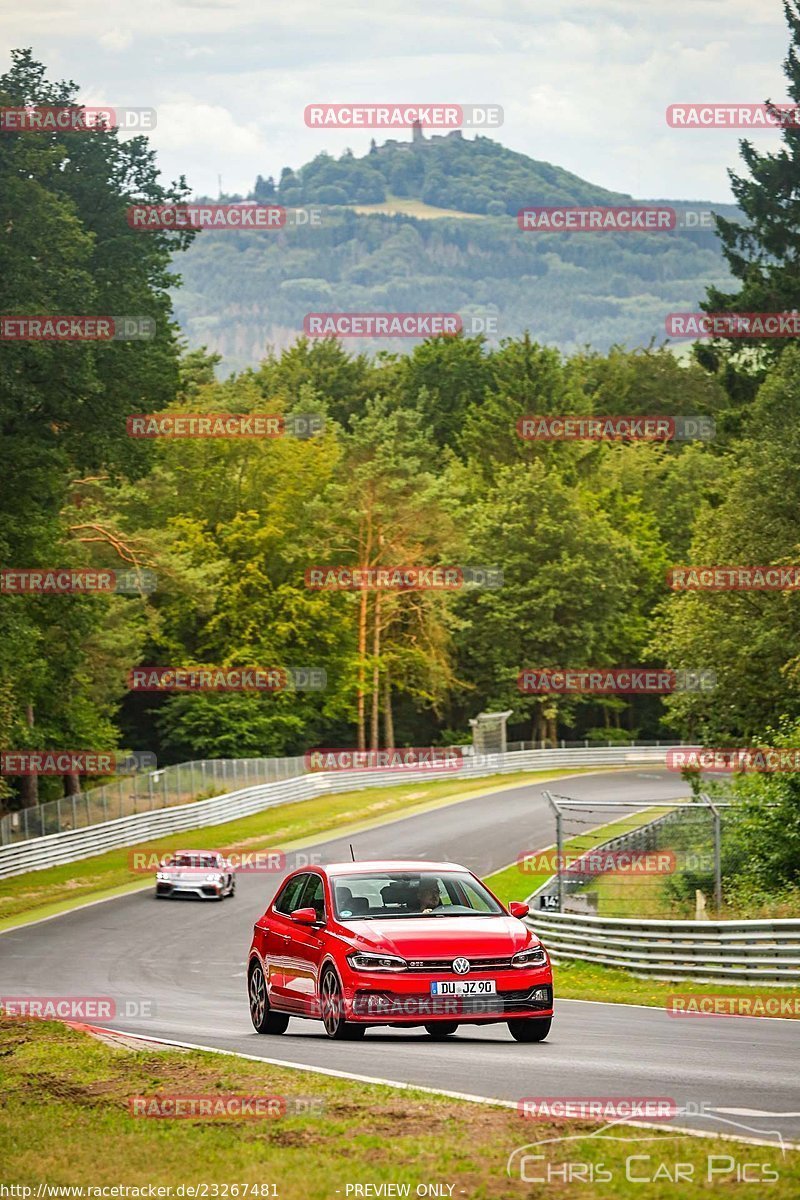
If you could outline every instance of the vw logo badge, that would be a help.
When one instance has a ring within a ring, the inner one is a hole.
[[[468,959],[460,957],[453,960],[453,968],[454,972],[462,975],[467,974],[470,970],[470,963]]]

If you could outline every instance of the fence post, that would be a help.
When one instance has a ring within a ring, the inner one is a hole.
[[[562,813],[553,795],[548,790],[542,793],[555,814],[556,824],[557,864],[557,886],[558,908],[559,913],[563,913],[563,879],[562,875],[563,849]]]
[[[714,861],[714,887],[715,909],[718,916],[721,914],[722,904],[721,859],[721,815],[719,810],[713,803],[707,793],[701,793],[701,798],[707,805],[712,813],[713,821]]]

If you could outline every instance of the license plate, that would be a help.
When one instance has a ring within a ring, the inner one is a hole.
[[[457,981],[433,981],[430,985],[430,991],[432,996],[451,995],[485,995],[496,994],[496,980],[459,980]]]

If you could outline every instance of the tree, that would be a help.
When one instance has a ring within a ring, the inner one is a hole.
[[[492,491],[476,500],[469,512],[467,537],[472,559],[479,565],[497,565],[503,571],[503,587],[467,592],[457,607],[463,625],[457,638],[463,671],[485,706],[509,708],[532,719],[534,741],[546,737],[555,742],[557,721],[571,725],[576,706],[574,699],[521,694],[516,682],[520,671],[527,668],[584,668],[607,665],[629,665],[639,662],[647,632],[643,598],[650,594],[659,565],[656,540],[648,522],[639,518],[634,507],[614,524],[588,489],[570,487],[540,460],[499,468]]]
[[[72,529],[63,514],[76,481],[102,472],[140,476],[146,468],[148,451],[126,436],[125,416],[165,404],[175,392],[178,353],[168,291],[177,279],[171,268],[172,253],[191,240],[191,234],[143,234],[129,227],[125,209],[133,203],[166,203],[186,197],[183,181],[166,189],[159,184],[152,154],[142,136],[121,142],[116,130],[102,127],[64,134],[34,131],[4,132],[0,146],[0,312],[12,314],[137,316],[151,318],[157,331],[151,341],[5,342],[0,370],[0,432],[4,465],[15,484],[0,497],[0,552],[6,564],[20,567],[89,565],[86,530]],[[80,648],[100,633],[105,603],[102,598],[16,597],[2,608],[0,682],[14,712],[13,733],[22,746],[77,744],[91,736],[96,746],[114,744],[107,703],[99,701],[89,655]],[[0,77],[0,106],[75,105],[75,84],[50,82],[28,49],[14,52],[11,69]],[[35,779],[20,784],[24,802],[36,802]],[[100,550],[114,556],[110,541]]]
[[[740,153],[750,176],[729,172],[736,201],[747,219],[744,224],[716,216],[716,227],[730,271],[740,284],[737,292],[725,292],[711,286],[702,308],[708,312],[785,312],[800,309],[800,124],[795,110],[793,122],[783,125],[782,146],[776,153],[760,153],[748,139],[740,141]],[[721,338],[695,350],[699,361],[722,376],[734,400],[750,399],[768,364],[780,356],[786,346],[786,338],[737,339],[733,342]],[[784,67],[789,96],[795,105],[800,105],[800,7],[797,0],[784,0],[784,12],[792,36]],[[776,119],[780,110],[768,100],[767,108]]]
[[[800,717],[800,613],[797,592],[700,591],[676,594],[665,603],[665,619],[655,641],[672,666],[716,671],[717,690],[707,695],[686,694],[669,698],[671,718],[684,733],[716,742],[753,738],[783,715]],[[797,513],[800,497],[800,350],[789,346],[758,394],[748,418],[746,434],[728,468],[720,502],[702,506],[696,521],[688,561],[700,565],[765,565],[798,562]]]

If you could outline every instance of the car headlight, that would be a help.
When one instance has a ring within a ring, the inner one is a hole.
[[[512,967],[519,968],[545,964],[547,960],[546,952],[540,944],[539,946],[531,947],[516,954],[512,957],[511,962]]]
[[[210,882],[217,883],[221,881],[221,874],[208,874],[205,878],[206,882]]]
[[[353,952],[347,956],[349,964],[357,970],[398,972],[408,970],[408,965],[406,960],[398,956],[387,954],[380,954],[364,952]]]
[[[158,882],[165,881],[169,881],[169,875],[163,872],[158,872],[156,877]]]

